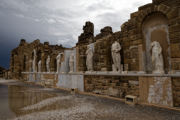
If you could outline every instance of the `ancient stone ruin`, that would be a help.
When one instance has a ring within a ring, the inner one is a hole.
[[[2,67],[0,67],[0,78],[3,78],[5,73],[5,71],[6,69]]]
[[[89,21],[83,26],[83,33],[78,38],[78,43],[72,48],[64,48],[63,46],[51,45],[46,41],[43,45],[38,39],[31,43],[27,43],[25,40],[21,40],[20,45],[11,52],[11,61],[10,65],[11,77],[14,79],[20,79],[24,81],[37,83],[46,86],[50,86],[68,89],[77,89],[82,92],[89,92],[95,94],[107,95],[110,96],[123,99],[128,96],[136,96],[132,98],[137,98],[139,104],[151,104],[170,107],[180,107],[180,29],[180,0],[153,0],[152,3],[139,7],[137,12],[135,12],[130,15],[130,19],[121,26],[121,31],[113,32],[111,27],[107,26],[101,29],[98,35],[94,36],[94,24]]]
[[[49,45],[49,43],[48,42],[44,42],[44,44],[40,43],[40,40],[35,40],[35,41],[31,43],[27,43],[23,38],[20,42],[19,46],[13,50],[12,49],[11,55],[10,70],[12,75],[11,75],[13,79],[21,79],[22,75],[22,72],[35,72],[39,71],[39,67],[41,67],[41,72],[47,72],[52,71],[50,72],[55,72],[57,68],[56,67],[56,56],[60,53],[58,52],[62,52],[67,48],[64,48],[61,44],[60,46],[56,45]],[[48,62],[50,67],[48,69],[46,63]],[[39,61],[41,61],[41,64],[38,65]],[[35,57],[36,55],[36,59]],[[48,60],[50,61],[47,61]]]

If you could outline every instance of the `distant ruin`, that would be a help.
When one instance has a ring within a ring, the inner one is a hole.
[[[0,67],[0,78],[3,78],[5,73],[5,71],[6,69],[2,67]]]
[[[13,79],[20,79],[21,75],[21,72],[32,72],[33,53],[34,48],[37,52],[37,60],[35,61],[36,67],[36,69],[38,69],[37,64],[38,66],[38,61],[41,60],[42,62],[42,72],[47,72],[46,64],[46,60],[48,57],[49,54],[51,56],[50,67],[51,71],[54,72],[56,71],[56,56],[57,56],[59,52],[63,52],[66,48],[65,48],[61,45],[49,45],[49,42],[44,42],[44,44],[40,43],[40,40],[35,40],[35,41],[31,43],[27,43],[23,38],[20,42],[19,47],[18,47],[13,50],[12,49],[11,55],[10,70],[12,74]]]

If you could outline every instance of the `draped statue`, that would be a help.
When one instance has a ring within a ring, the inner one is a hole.
[[[154,41],[151,43],[152,55],[152,59],[153,73],[164,73],[164,63],[162,53],[162,49],[159,43],[160,42]]]
[[[48,57],[46,61],[46,66],[47,72],[50,72],[50,66],[49,68],[50,60],[50,56],[48,54]]]
[[[121,48],[120,44],[116,41],[112,44],[111,51],[112,56],[113,64],[112,66],[114,67],[112,67],[114,72],[121,72],[121,59],[120,52]]]
[[[41,72],[41,59],[38,63],[38,72]]]
[[[33,51],[33,56],[34,54],[33,59],[33,72],[36,72],[36,62],[37,56],[35,48]]]
[[[56,58],[57,64],[57,73],[59,73],[60,65],[61,57],[62,53],[59,53]]]

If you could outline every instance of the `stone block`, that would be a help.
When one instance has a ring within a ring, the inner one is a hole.
[[[125,98],[125,103],[128,104],[132,105],[136,105],[138,101],[137,100],[137,96],[130,95],[126,95]]]
[[[180,30],[180,24],[176,24],[174,25],[169,27],[169,32],[173,34],[175,32],[179,32]]]
[[[173,58],[171,63],[172,65],[172,70],[180,70],[180,61],[174,61],[174,60]]]
[[[71,88],[75,89],[76,88],[80,91],[84,91],[84,76],[82,75],[73,75],[59,74],[58,77],[58,82],[56,86],[59,87],[70,89],[73,89]]]
[[[172,44],[170,45],[171,47],[170,46],[171,50],[171,57],[176,58],[180,58],[180,52],[176,52],[179,51],[180,51],[180,43],[176,43],[178,44]]]
[[[111,87],[108,89],[108,94],[109,96],[113,96],[118,97],[119,95],[119,90],[117,89],[115,89]]]
[[[178,8],[175,8],[171,9],[171,10],[167,15],[168,18],[170,19],[178,17]]]

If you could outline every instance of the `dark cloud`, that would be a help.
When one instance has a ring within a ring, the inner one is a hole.
[[[27,39],[27,42],[31,42],[36,39],[40,39],[42,43],[43,42],[48,41],[52,44],[62,44],[67,47],[73,47],[77,41],[78,37],[82,31],[82,27],[86,21],[92,21],[95,25],[95,34],[98,34],[99,30],[105,26],[112,26],[114,31],[120,30],[121,24],[129,18],[129,14],[137,9],[136,7],[143,4],[152,1],[150,0],[145,0],[141,1],[137,0],[130,1],[118,0],[92,0],[90,1],[82,0],[25,0],[1,0],[0,5],[0,46],[1,44],[0,51],[0,66],[8,68],[9,61],[10,51],[18,45],[21,38]]]

